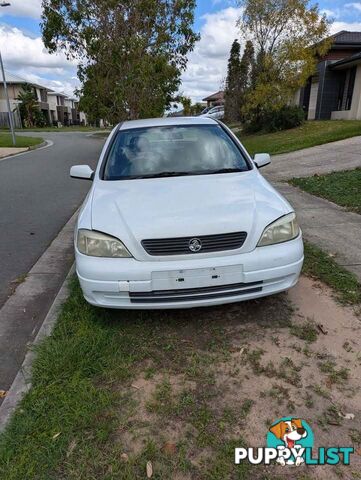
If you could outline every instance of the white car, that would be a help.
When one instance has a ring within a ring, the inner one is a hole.
[[[71,177],[94,180],[79,214],[75,235],[76,271],[86,300],[93,305],[112,308],[141,309],[179,308],[216,305],[258,298],[286,290],[296,284],[303,264],[303,241],[292,207],[262,176],[258,169],[271,162],[268,154],[258,154],[252,159],[235,135],[222,123],[206,117],[173,117],[158,119],[127,121],[115,127],[106,142],[95,173],[86,164],[71,167]]]
[[[224,106],[216,106],[206,112],[207,113],[201,114],[201,116],[205,116],[213,118],[218,120],[222,120],[224,116]]]

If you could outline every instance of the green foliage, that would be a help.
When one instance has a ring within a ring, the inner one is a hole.
[[[34,110],[34,126],[36,127],[43,128],[47,126],[48,124],[48,122],[45,116],[42,111],[41,112],[38,108]]]
[[[305,121],[303,109],[297,106],[284,105],[277,109],[260,109],[250,114],[249,119],[246,117],[244,121],[244,130],[249,133],[258,132],[256,131],[272,132],[289,129],[301,126]]]
[[[240,120],[240,100],[241,96],[240,75],[240,45],[237,39],[235,39],[232,45],[228,62],[228,69],[226,81],[225,96],[225,118],[229,121],[236,121]]]
[[[297,89],[305,84],[308,77],[314,73],[316,66],[317,58],[325,54],[329,48],[331,40],[326,38],[329,30],[329,23],[325,15],[321,15],[317,5],[310,5],[310,0],[240,0],[239,4],[243,7],[243,13],[239,23],[242,31],[253,40],[256,52],[256,59],[253,78],[253,87],[246,97],[244,104],[243,113],[249,120],[253,117],[255,122],[261,111],[279,111],[283,106],[288,104]]]
[[[42,32],[45,45],[52,51],[64,50],[69,57],[77,58],[79,65],[78,73],[82,86],[79,92],[81,96],[80,106],[89,115],[90,121],[100,118],[104,118],[113,123],[126,118],[130,119],[161,115],[169,104],[180,83],[180,76],[186,65],[188,52],[192,50],[198,37],[192,30],[194,16],[195,0],[129,0],[122,2],[111,0],[79,0],[73,3],[66,0],[43,0]]]
[[[241,120],[242,116],[242,111],[247,93],[254,87],[254,71],[255,67],[254,48],[251,41],[247,41],[246,44],[242,59],[240,59],[240,45],[237,39],[232,44],[228,65],[228,70],[226,82],[225,97],[225,116],[227,121],[234,122]]]
[[[182,96],[179,97],[179,102],[182,103],[183,109],[183,114],[184,116],[188,116],[192,115],[192,102],[190,97]]]

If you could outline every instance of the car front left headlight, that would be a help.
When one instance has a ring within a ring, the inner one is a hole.
[[[112,258],[130,258],[132,256],[123,243],[118,239],[109,235],[96,231],[84,229],[79,229],[77,233],[77,247],[80,253],[90,256]]]
[[[291,240],[297,237],[300,233],[300,229],[297,222],[295,213],[290,213],[280,218],[266,227],[259,241],[257,246],[265,246],[274,244],[281,243]]]

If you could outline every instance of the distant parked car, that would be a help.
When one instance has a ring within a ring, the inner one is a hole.
[[[292,207],[260,174],[259,169],[271,162],[268,154],[258,154],[252,159],[238,139],[226,126],[214,119],[204,116],[126,121],[114,128],[105,145],[95,172],[87,165],[72,166],[71,177],[94,180],[80,212],[75,233],[76,271],[86,300],[93,305],[111,308],[154,309],[179,308],[216,305],[261,297],[289,289],[297,282],[303,262],[303,249],[302,236]]]
[[[202,116],[206,116],[219,120],[223,119],[224,115],[224,106],[217,106],[212,108],[205,114],[200,115]]]
[[[204,115],[208,113],[210,110],[214,108],[212,105],[211,107],[207,107],[202,110],[199,115],[200,117],[200,115]]]

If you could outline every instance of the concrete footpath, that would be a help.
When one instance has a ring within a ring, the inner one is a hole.
[[[0,159],[15,155],[29,150],[28,147],[0,147]]]
[[[361,215],[345,211],[346,209],[324,199],[309,194],[284,182],[293,177],[306,177],[316,174],[325,174],[335,171],[350,170],[361,166],[361,136],[352,138],[277,156],[272,157],[272,163],[269,167],[265,167],[262,173],[289,201],[295,209],[305,238],[327,252],[335,255],[334,259],[341,265],[355,274],[361,283]]]

